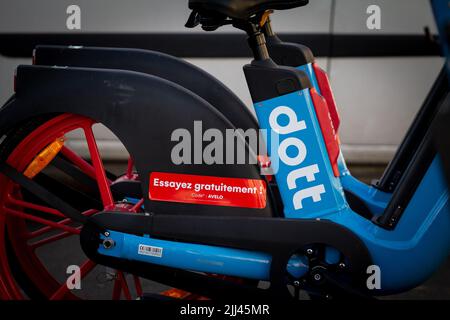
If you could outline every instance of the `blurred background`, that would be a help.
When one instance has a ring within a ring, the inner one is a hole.
[[[354,175],[368,183],[380,176],[384,168],[392,157],[443,64],[436,44],[433,39],[436,29],[428,0],[311,0],[308,6],[290,10],[275,12],[272,16],[273,28],[283,40],[305,44],[312,49],[320,66],[328,72],[341,117],[340,136],[345,157]],[[187,1],[175,0],[154,1],[150,0],[43,0],[37,1],[15,0],[1,0],[0,5],[0,106],[13,94],[13,75],[17,64],[31,64],[32,49],[37,44],[52,44],[141,48],[160,51],[181,57],[209,72],[230,87],[244,102],[253,113],[253,107],[241,67],[250,61],[250,53],[247,48],[244,33],[229,27],[223,27],[213,33],[204,32],[199,28],[192,30],[183,27],[189,15]],[[449,260],[438,273],[423,285],[410,292],[390,298],[450,298]],[[109,160],[108,169],[119,173],[123,170],[127,154],[113,135],[105,128],[97,126],[95,131],[102,157]],[[77,4],[81,10],[81,30],[68,30],[66,26],[67,6]],[[381,29],[369,30],[366,25],[368,5],[378,5],[381,10]],[[69,146],[82,154],[86,148],[82,139],[77,142],[76,135]],[[46,251],[65,252],[67,247],[56,247]]]
[[[342,119],[340,135],[344,154],[348,162],[362,164],[386,164],[391,158],[414,116],[424,99],[443,63],[436,46],[430,39],[436,31],[429,0],[315,0],[305,7],[276,12],[272,15],[273,27],[283,40],[300,42],[310,47],[316,56],[318,64],[328,72]],[[19,64],[30,64],[32,51],[35,44],[56,44],[134,47],[158,50],[179,56],[208,71],[226,84],[253,110],[251,101],[242,70],[242,66],[250,61],[250,56],[243,33],[230,27],[223,27],[212,33],[205,32],[199,28],[193,30],[184,28],[189,12],[186,1],[176,0],[153,1],[149,0],[43,0],[37,1],[15,0],[1,0],[0,5],[0,105],[12,94],[14,68]],[[121,160],[124,156],[119,144],[107,130],[97,128],[97,134],[104,156],[114,160]],[[81,30],[68,30],[66,26],[66,9],[71,4],[77,4],[81,10]],[[369,30],[366,25],[368,5],[378,5],[381,10],[381,29]]]

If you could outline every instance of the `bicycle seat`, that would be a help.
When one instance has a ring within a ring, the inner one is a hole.
[[[261,13],[267,10],[277,10],[288,9],[307,5],[309,0],[189,0],[189,8],[194,10],[201,11],[213,12],[224,15],[231,18],[245,20],[256,14]]]

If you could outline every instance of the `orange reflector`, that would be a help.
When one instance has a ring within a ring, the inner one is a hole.
[[[44,169],[56,156],[64,145],[64,137],[57,139],[49,145],[36,156],[26,169],[23,174],[27,177],[31,179]]]
[[[190,295],[191,295],[191,293],[180,289],[173,288],[160,293],[165,296],[179,299],[183,299]]]

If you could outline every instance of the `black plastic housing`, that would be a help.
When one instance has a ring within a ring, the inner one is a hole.
[[[306,73],[291,67],[279,66],[270,59],[262,61],[252,61],[252,63],[244,66],[244,71],[252,99],[254,103],[260,102],[266,100],[297,91],[312,87],[309,79]]]
[[[309,63],[313,63],[315,60],[314,56],[311,50],[306,46],[296,43],[284,42],[279,39],[276,35],[266,35],[266,43],[269,54],[272,60],[277,64],[285,66],[298,67]]]

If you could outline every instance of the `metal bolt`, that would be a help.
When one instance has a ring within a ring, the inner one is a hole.
[[[107,230],[104,234],[105,237],[109,237],[110,235],[110,234]]]
[[[296,287],[300,286],[300,282],[298,281],[294,281],[293,283],[295,287]]]
[[[345,263],[341,262],[340,264],[339,262],[339,268],[344,269],[346,267]]]
[[[322,277],[319,273],[315,273],[317,274],[313,274],[315,275],[313,276],[315,281],[319,281],[323,278]]]
[[[312,255],[314,253],[313,249],[310,248],[306,250],[306,252],[308,255]]]
[[[115,246],[115,243],[113,239],[105,239],[103,242],[103,247],[106,249],[110,249]]]

